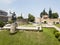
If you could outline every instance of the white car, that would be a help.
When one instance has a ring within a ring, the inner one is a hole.
[[[10,29],[11,28],[11,24],[7,24],[2,28],[5,29]]]

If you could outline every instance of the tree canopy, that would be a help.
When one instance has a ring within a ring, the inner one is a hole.
[[[52,13],[51,7],[49,10],[49,14],[47,14],[47,13],[44,8],[43,12],[40,13],[40,14],[41,19],[43,15],[48,15],[49,17],[50,18],[58,18],[59,17],[58,13]]]
[[[0,27],[3,27],[5,24],[3,21],[0,21]]]
[[[49,12],[49,18],[52,18],[52,11],[50,7]]]
[[[18,19],[23,19],[22,13],[21,16],[18,17]]]
[[[43,15],[48,15],[46,11],[45,10],[44,8],[43,12],[40,13],[40,15],[41,19]]]
[[[52,13],[52,18],[58,18],[59,17],[58,13]]]
[[[28,14],[28,21],[33,22],[34,22],[35,18],[32,14]]]

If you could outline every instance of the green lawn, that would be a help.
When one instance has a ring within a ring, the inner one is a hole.
[[[60,28],[60,24],[55,24],[56,26]]]
[[[43,28],[43,32],[39,32],[31,31],[20,31],[14,35],[9,35],[9,31],[1,31],[0,34],[0,45],[60,45],[60,43],[55,37],[53,33],[53,31],[56,29],[52,28]]]
[[[32,27],[34,25],[32,24],[19,24],[19,26],[21,26]]]
[[[36,26],[32,24],[19,24],[19,26],[23,26],[30,27],[34,27]],[[40,26],[40,24],[35,25],[37,26]]]

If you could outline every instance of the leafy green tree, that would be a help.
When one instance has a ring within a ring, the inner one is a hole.
[[[49,12],[49,18],[52,18],[52,11],[50,7]]]
[[[40,16],[42,19],[43,14],[41,11]]]
[[[9,20],[8,23],[10,23],[10,24],[14,22],[11,20]]]
[[[46,11],[45,10],[44,8],[43,12],[40,13],[40,15],[41,19],[43,15],[48,15]]]
[[[58,13],[52,13],[51,7],[49,10],[49,16],[47,13],[44,8],[43,12],[40,13],[40,17],[42,18],[42,16],[47,15],[50,17],[48,18],[58,18],[59,17]]]
[[[28,21],[33,22],[34,22],[35,18],[32,14],[28,14]]]
[[[22,13],[21,16],[20,16],[16,19],[23,19]]]
[[[59,17],[58,13],[52,13],[52,18],[58,18]]]
[[[5,24],[3,21],[0,21],[0,27],[3,27]]]

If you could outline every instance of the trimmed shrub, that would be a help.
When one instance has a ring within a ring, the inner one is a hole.
[[[52,33],[56,34],[54,33],[58,32],[58,30],[53,30],[55,31]]]
[[[60,40],[60,35],[58,38],[59,42]]]
[[[56,32],[55,35],[56,39],[57,38],[60,36],[60,32]]]
[[[59,24],[59,22],[56,22],[56,24]]]

